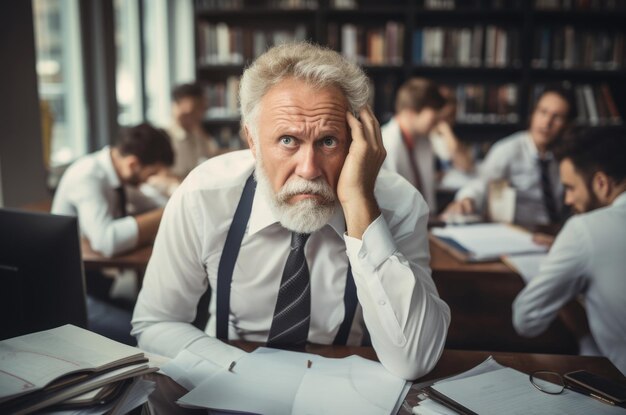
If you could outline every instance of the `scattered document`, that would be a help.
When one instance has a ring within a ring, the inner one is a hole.
[[[517,227],[498,223],[490,223],[488,224],[478,224],[462,226],[451,226],[443,228],[433,228],[431,233],[435,236],[453,241],[460,249],[465,250],[469,260],[481,261],[482,260],[494,260],[499,258],[504,255],[536,253],[544,253],[548,251],[546,247],[533,242],[531,233]]]
[[[125,345],[76,326],[67,325],[56,328],[0,341],[0,413],[24,414],[43,409],[70,400],[69,404],[93,405],[102,402],[106,393],[100,395],[98,390],[106,386],[108,392],[113,393],[112,385],[121,381],[157,371],[157,367],[151,367],[140,349]],[[99,409],[94,409],[93,413],[97,413]],[[90,402],[91,396],[94,402]]]
[[[144,380],[137,377],[132,384],[121,398],[112,402],[106,404],[66,410],[46,411],[42,412],[43,415],[100,415],[104,414],[115,415],[119,415],[126,414],[135,408],[147,402],[149,396],[156,388],[155,382]]]
[[[554,395],[547,394],[538,390],[530,383],[528,375],[510,368],[502,368],[493,371],[460,379],[441,381],[432,386],[433,389],[473,412],[486,415],[498,415],[502,414],[521,415],[546,413],[551,414],[586,415],[590,414],[601,415],[621,415],[625,413],[624,409],[606,404],[579,393],[565,389],[562,394]]]
[[[356,356],[339,359],[325,358],[317,355],[265,348],[261,348],[240,359],[231,370],[223,369],[216,372],[178,401],[182,406],[198,407],[226,411],[280,415],[308,413],[355,413],[367,415],[389,415],[397,412],[409,389],[410,383],[389,373],[381,364]]]
[[[537,253],[535,254],[530,254],[508,255],[502,257],[502,261],[521,276],[525,283],[528,284],[530,280],[539,274],[541,265],[547,256],[547,253]]]
[[[57,328],[12,338],[0,342],[0,402],[40,389],[61,376],[88,370],[98,371],[144,359],[143,352],[139,349],[119,343],[99,335],[72,325],[66,325]]]

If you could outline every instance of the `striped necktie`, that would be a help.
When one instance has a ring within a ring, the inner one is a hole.
[[[274,315],[267,342],[268,346],[291,345],[301,345],[306,344],[310,322],[311,299],[310,290],[310,279],[308,267],[304,252],[304,248],[310,234],[303,234],[292,232],[291,249],[285,265],[275,308]]]
[[[549,172],[550,160],[543,159],[539,159],[540,168],[541,174],[541,185],[544,205],[549,218],[551,223],[559,223],[559,216],[555,202]]]

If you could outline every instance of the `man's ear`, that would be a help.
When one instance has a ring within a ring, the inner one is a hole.
[[[592,190],[601,202],[607,199],[611,192],[611,186],[612,184],[607,175],[603,172],[600,171],[595,173],[592,179]]]
[[[254,139],[253,138],[249,128],[246,124],[243,128],[243,132],[246,139],[249,147],[252,152],[253,155],[256,159],[256,144]]]
[[[128,155],[123,159],[125,159],[125,163],[128,168],[129,172],[134,172],[142,167],[141,163],[137,156],[133,155]]]

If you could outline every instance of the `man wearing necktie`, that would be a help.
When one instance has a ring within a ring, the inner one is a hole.
[[[399,174],[416,187],[428,204],[431,214],[437,212],[436,199],[436,157],[430,139],[430,135],[440,120],[440,112],[446,103],[436,83],[428,79],[415,77],[408,80],[398,88],[395,104],[395,115],[389,122],[382,126],[383,141],[387,154],[383,167]]]
[[[107,257],[117,255],[154,241],[163,210],[156,202],[141,193],[137,188],[151,176],[173,163],[173,153],[168,138],[164,132],[147,124],[122,129],[115,145],[81,157],[66,170],[55,193],[51,213],[69,215],[78,217],[81,236],[87,240],[93,250]],[[125,343],[135,343],[130,334],[130,316],[128,311],[119,309],[108,303],[113,279],[102,275],[101,271],[87,270],[86,275],[89,326],[91,330]]]
[[[430,274],[427,232],[428,207],[416,189],[398,175],[381,169],[385,155],[380,128],[368,104],[368,80],[361,69],[335,52],[305,42],[276,46],[258,58],[243,74],[240,91],[242,129],[251,148],[207,160],[186,178],[167,206],[133,317],[133,333],[142,349],[173,357],[185,349],[227,369],[245,353],[223,341],[240,339],[267,343],[271,347],[294,347],[309,343],[358,345],[369,338],[382,364],[391,372],[406,379],[415,379],[433,368],[443,349],[450,316],[448,306],[440,299]],[[203,330],[193,327],[197,302],[209,284],[211,288],[210,321]]]
[[[566,309],[568,316],[566,324],[577,334],[581,354],[600,354],[605,356],[626,376],[626,325],[623,318],[626,314],[626,174],[626,129],[611,127],[590,129],[563,143],[556,153],[559,160],[560,176],[565,189],[565,203],[570,206],[575,214],[566,222],[551,248],[547,258],[543,260],[540,271],[519,294],[513,304],[513,325],[520,335],[534,337],[545,331],[551,322]],[[572,314],[572,301],[585,307],[582,315]]]
[[[552,153],[552,148],[561,141],[561,137],[577,116],[577,109],[572,89],[564,85],[548,86],[539,96],[530,118],[529,129],[515,133],[498,141],[492,146],[480,168],[480,174],[460,189],[455,196],[455,201],[447,207],[444,215],[468,214],[486,212],[487,206],[489,183],[505,181],[515,190],[516,198],[513,222],[524,225],[533,225],[560,224],[565,215],[563,208],[563,188],[559,180],[558,163]]]

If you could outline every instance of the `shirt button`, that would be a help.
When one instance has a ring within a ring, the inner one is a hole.
[[[385,300],[381,300],[377,303],[381,306],[382,306],[386,305],[386,301]]]
[[[361,252],[358,254],[359,258],[364,259],[366,255],[364,252]]]

